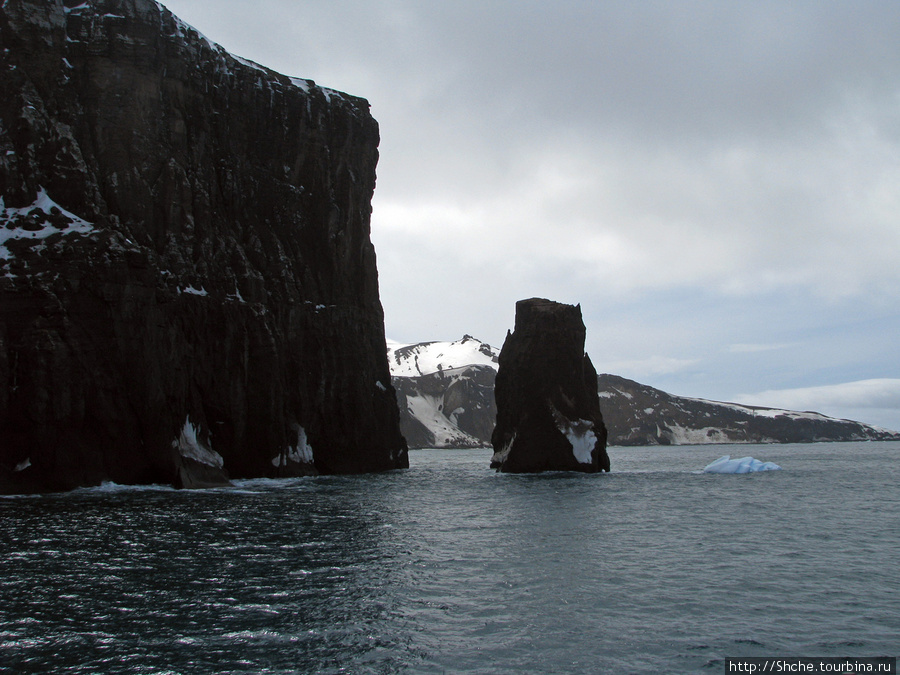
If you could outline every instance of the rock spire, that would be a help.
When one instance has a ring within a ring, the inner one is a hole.
[[[579,306],[567,305],[544,299],[533,298],[516,302],[515,330],[508,334],[500,353],[495,388],[497,423],[492,436],[494,453],[491,466],[503,472],[536,472],[558,470],[592,472],[609,471],[610,465],[606,449],[607,433],[601,413],[597,391],[597,374],[584,348],[586,331]]]

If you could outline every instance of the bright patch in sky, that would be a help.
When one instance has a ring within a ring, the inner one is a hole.
[[[885,419],[881,426],[896,429],[890,421],[891,412],[900,409],[900,379],[881,378],[814,387],[764,391],[754,394],[745,394],[734,397],[736,402],[752,405],[763,405],[796,410],[809,410],[823,413],[832,416],[858,420],[864,417],[876,420],[873,424],[879,424],[878,419],[882,415]]]

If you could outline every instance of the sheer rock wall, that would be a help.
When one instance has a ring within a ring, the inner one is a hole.
[[[236,477],[377,471],[407,466],[406,452],[385,354],[384,326],[369,226],[380,135],[365,100],[319,87],[310,80],[292,79],[229,54],[151,0],[7,0],[0,11],[0,408],[0,489],[7,491],[66,489],[108,480],[123,483],[170,482],[187,486],[214,484]]]

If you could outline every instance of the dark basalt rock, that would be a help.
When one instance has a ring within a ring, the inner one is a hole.
[[[516,302],[515,330],[508,335],[500,353],[495,389],[497,423],[492,435],[493,455],[491,466],[503,472],[580,471],[586,472],[609,471],[610,465],[606,449],[607,434],[599,405],[596,371],[584,349],[586,330],[582,320],[580,307],[535,298]]]
[[[384,326],[369,228],[379,133],[365,100],[318,87],[313,81],[289,78],[225,52],[151,0],[6,0],[0,10],[0,468],[0,491],[60,490],[107,481],[122,483],[170,482],[188,487],[222,483],[231,478],[378,471],[408,466],[385,354]]]

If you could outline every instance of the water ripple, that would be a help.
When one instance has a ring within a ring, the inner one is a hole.
[[[110,486],[60,495],[0,501],[0,668],[23,673],[540,673],[719,672],[726,657],[776,655],[868,656],[900,651],[900,574],[897,569],[900,506],[893,469],[900,443],[765,447],[758,452],[786,470],[749,476],[715,476],[693,473],[709,461],[709,448],[612,449],[614,465],[625,469],[605,475],[503,476],[487,470],[484,451],[424,451],[412,453],[413,469],[381,475],[240,482],[239,487],[204,492]]]

